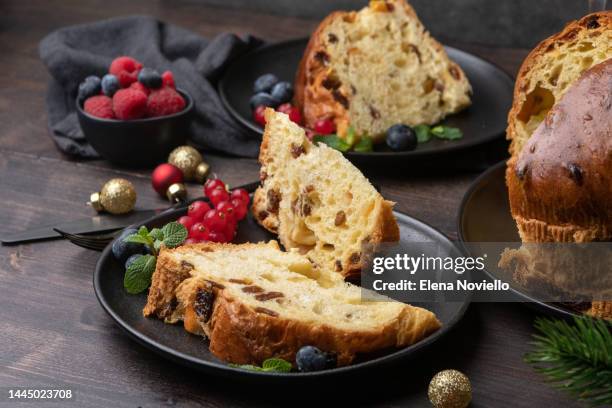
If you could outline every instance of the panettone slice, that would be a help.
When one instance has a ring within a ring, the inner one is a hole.
[[[287,115],[266,109],[266,125],[260,151],[261,174],[262,186],[255,192],[253,206],[254,216],[264,227],[277,234],[285,249],[298,249],[316,264],[337,272],[346,277],[353,276],[359,273],[363,264],[362,249],[366,246],[371,249],[381,242],[394,242],[399,240],[399,230],[392,208],[394,203],[386,200],[380,195],[363,174],[338,151],[322,144],[315,145],[309,141],[303,129],[289,120]]]
[[[366,134],[378,141],[382,140],[387,129],[394,124],[402,123],[408,125],[435,124],[449,114],[457,112],[470,105],[471,87],[462,69],[450,59],[441,44],[431,37],[410,5],[403,0],[375,0],[358,12],[334,12],[324,19],[311,37],[300,64],[295,83],[295,102],[302,110],[307,128],[313,128],[316,120],[329,119],[334,121],[341,136],[345,134],[346,129],[351,126],[359,136]]]
[[[297,351],[303,346],[310,345],[335,354],[339,365],[349,364],[357,354],[410,345],[424,338],[439,328],[440,323],[431,311],[383,298],[378,301],[363,301],[361,288],[344,282],[338,273],[314,266],[306,257],[294,252],[282,252],[275,241],[267,243],[234,245],[208,243],[187,245],[174,249],[163,249],[160,254],[144,314],[161,318],[170,323],[182,321],[186,330],[210,338],[210,352],[224,361],[240,364],[261,364],[264,360],[274,357],[293,362]]]

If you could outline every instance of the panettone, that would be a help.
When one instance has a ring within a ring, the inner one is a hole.
[[[440,323],[432,312],[388,299],[377,301],[362,301],[363,289],[345,282],[336,272],[315,266],[305,257],[295,252],[282,252],[275,240],[267,243],[237,245],[207,243],[186,245],[173,249],[162,249],[153,278],[144,315],[158,317],[169,323],[182,321],[186,330],[195,334],[206,336],[210,341],[210,352],[224,361],[240,364],[261,364],[264,360],[274,357],[294,362],[296,353],[302,346],[309,345],[335,354],[339,365],[349,364],[357,354],[410,345],[424,338],[439,328]]]
[[[366,177],[339,152],[323,144],[314,144],[309,141],[303,129],[291,121],[286,114],[266,109],[266,125],[261,146],[259,160],[261,164],[260,177],[263,185],[254,193],[253,215],[267,229],[277,234],[286,250],[297,248],[316,264],[336,271],[346,277],[358,275],[363,265],[362,251],[365,244],[369,249],[382,242],[394,242],[399,240],[399,230],[392,208],[394,203],[384,199],[369,182]]]
[[[306,127],[313,128],[318,119],[332,119],[335,123],[341,136],[350,125],[358,135],[366,134],[378,141],[382,140],[387,129],[394,124],[402,123],[408,125],[435,124],[448,115],[459,111],[470,104],[471,87],[462,69],[455,63],[451,61],[440,43],[433,39],[418,18],[414,10],[403,0],[375,0],[358,12],[334,12],[323,20],[312,36],[301,61],[295,83],[295,104],[302,109]]]

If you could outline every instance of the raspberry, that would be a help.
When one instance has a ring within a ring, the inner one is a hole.
[[[141,83],[137,81],[138,82],[134,82],[127,88],[129,89],[133,89],[142,92],[146,95],[148,96],[150,94],[150,90],[145,86]]]
[[[129,85],[137,80],[138,73],[143,66],[141,63],[133,58],[126,56],[122,56],[113,60],[109,68],[109,73],[114,75],[118,78],[120,83],[123,88],[128,87]]]
[[[166,71],[162,73],[162,82],[164,86],[169,86],[167,87],[176,88],[175,83],[173,75],[171,71]]]
[[[96,95],[98,96],[93,96],[87,99],[84,104],[84,111],[95,117],[112,119],[116,117],[113,111],[112,100],[108,96],[100,95]]]
[[[147,107],[147,96],[142,92],[132,89],[121,89],[115,93],[112,100],[114,112],[117,118],[123,120],[136,119],[141,118],[145,115]]]
[[[147,104],[147,115],[150,117],[164,116],[179,112],[185,107],[185,101],[181,95],[175,90],[169,87],[164,87],[157,90],[153,90],[149,96]]]

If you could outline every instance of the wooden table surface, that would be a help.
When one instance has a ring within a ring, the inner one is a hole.
[[[473,387],[473,407],[575,406],[573,402],[549,386],[521,360],[528,349],[535,313],[520,304],[473,304],[458,327],[426,353],[387,372],[323,385],[304,385],[296,388],[246,384],[214,378],[169,362],[130,340],[101,309],[92,290],[92,273],[99,253],[81,249],[62,240],[48,242],[0,248],[0,390],[0,406],[6,403],[6,387],[46,388],[50,386],[71,388],[77,398],[61,406],[107,406],[120,407],[195,406],[306,405],[331,403],[335,393],[345,404],[387,406],[427,406],[426,388],[432,374],[444,368],[458,368],[470,377]],[[58,152],[48,134],[44,98],[48,74],[38,58],[38,42],[45,34],[58,27],[120,15],[148,13],[208,36],[227,31],[253,34],[272,42],[307,35],[316,25],[315,21],[209,8],[187,1],[27,1],[3,1],[0,5],[0,210],[0,234],[16,232],[42,225],[93,215],[86,203],[88,196],[110,178],[120,176],[130,179],[138,189],[138,208],[158,208],[167,204],[150,189],[149,172],[120,169],[104,161],[74,161]],[[397,209],[424,220],[455,239],[455,220],[461,197],[478,172],[451,170],[445,172],[364,168],[364,172],[380,185],[385,196],[397,202]],[[258,166],[255,160],[234,158],[203,152],[217,174],[232,185],[257,180]],[[458,46],[495,62],[513,76],[527,51],[460,44]],[[189,188],[192,196],[200,191],[194,184]]]

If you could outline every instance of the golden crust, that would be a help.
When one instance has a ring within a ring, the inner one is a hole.
[[[507,139],[511,140],[510,150],[510,154],[514,156],[520,153],[518,144],[514,141],[517,133],[516,124],[520,112],[526,99],[532,70],[539,62],[543,58],[556,47],[570,41],[580,35],[588,31],[598,33],[606,32],[612,30],[612,11],[608,10],[594,13],[585,16],[579,20],[569,22],[561,32],[555,34],[539,43],[528,55],[523,62],[518,72],[515,83],[513,97],[513,103],[508,115]],[[592,28],[594,20],[598,23],[598,28]]]
[[[424,338],[439,328],[441,324],[430,311],[406,304],[397,319],[376,330],[345,330],[327,325],[309,324],[283,317],[266,310],[257,310],[230,295],[220,283],[196,281],[181,290],[190,292],[186,297],[190,304],[181,306],[181,310],[169,308],[168,299],[176,299],[177,280],[186,280],[190,274],[185,272],[189,267],[175,261],[174,257],[169,256],[170,252],[178,253],[196,250],[208,251],[236,249],[263,244],[244,244],[240,245],[204,243],[183,246],[172,250],[161,250],[144,314],[161,318],[171,323],[182,320],[186,330],[194,334],[207,336],[210,341],[209,350],[221,360],[238,364],[260,364],[265,360],[272,357],[282,358],[288,361],[295,361],[295,354],[303,345],[313,345],[321,349],[337,353],[338,365],[349,365],[357,353],[368,353],[388,348],[407,346]],[[201,321],[194,309],[193,303],[197,289],[205,288],[214,292],[211,316],[208,321]],[[267,245],[276,245],[273,241]]]
[[[506,177],[512,214],[517,223],[523,242],[586,242],[612,239],[612,211],[610,205],[612,198],[612,96],[612,58],[584,72],[553,107],[519,154],[508,161]]]

